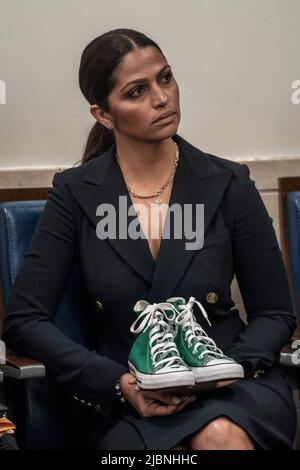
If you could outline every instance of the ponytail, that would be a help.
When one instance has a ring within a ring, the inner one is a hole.
[[[86,145],[81,162],[83,164],[109,149],[110,146],[115,142],[115,138],[112,130],[108,129],[97,120],[89,134]]]
[[[151,39],[142,33],[133,29],[123,28],[118,28],[107,32],[97,37],[93,40],[85,47],[81,57],[79,71],[79,86],[84,96],[90,105],[96,105],[106,112],[110,114],[109,96],[116,84],[116,80],[115,73],[118,68],[127,54],[137,49],[141,49],[147,47],[154,47],[164,56],[159,46]],[[115,138],[113,130],[108,129],[100,123],[97,120],[89,134],[84,152],[81,161],[82,164],[96,157],[101,153],[105,152],[115,142]]]

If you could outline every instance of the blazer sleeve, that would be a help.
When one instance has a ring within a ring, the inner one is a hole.
[[[237,177],[237,192],[235,208],[233,239],[232,243],[235,272],[245,307],[247,318],[247,326],[225,353],[242,364],[245,370],[245,377],[251,377],[256,370],[267,371],[279,357],[281,348],[288,343],[296,326],[295,316],[292,312],[292,305],[287,276],[281,252],[278,243],[273,225],[273,220],[269,215],[254,182],[250,178],[250,173],[246,163],[238,166]]]
[[[116,406],[115,384],[120,375],[127,371],[127,367],[109,358],[98,354],[74,342],[66,336],[54,325],[53,320],[63,293],[77,257],[76,210],[74,200],[66,185],[63,174],[55,173],[53,180],[53,187],[49,191],[48,198],[36,228],[29,248],[18,271],[10,293],[6,309],[3,338],[8,347],[23,355],[29,356],[43,362],[46,367],[47,374],[67,389],[71,394],[93,403],[100,405],[104,415],[110,415]]]

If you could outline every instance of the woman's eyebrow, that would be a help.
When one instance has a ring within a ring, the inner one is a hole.
[[[128,86],[134,83],[139,83],[147,81],[147,78],[140,78],[129,82],[123,87],[122,88],[120,91],[122,91]],[[163,68],[157,73],[157,77],[161,75],[166,68],[171,67],[169,64],[165,64]]]

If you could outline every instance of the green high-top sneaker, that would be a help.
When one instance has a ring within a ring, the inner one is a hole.
[[[207,334],[201,326],[196,321],[193,311],[194,304],[198,305],[203,315],[211,327],[208,316],[203,306],[191,296],[187,304],[183,297],[173,297],[166,300],[176,308],[177,314],[173,324],[175,341],[179,352],[184,361],[194,374],[196,383],[205,382],[218,381],[230,379],[238,379],[244,377],[244,371],[243,367],[231,358],[227,357],[211,338]]]
[[[180,356],[174,341],[171,325],[175,318],[175,310],[172,305],[164,303],[150,304],[144,300],[139,300],[134,307],[134,311],[139,314],[138,319],[131,326],[130,331],[138,335],[133,344],[128,357],[128,364],[130,371],[135,377],[140,388],[145,389],[173,389],[173,387],[185,387],[194,386],[195,380],[193,373],[186,365]]]

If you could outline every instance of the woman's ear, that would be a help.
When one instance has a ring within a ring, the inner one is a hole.
[[[112,128],[112,124],[113,125],[109,115],[97,105],[95,104],[94,104],[90,106],[90,112],[94,118],[94,119],[98,121],[104,126],[110,129]]]

